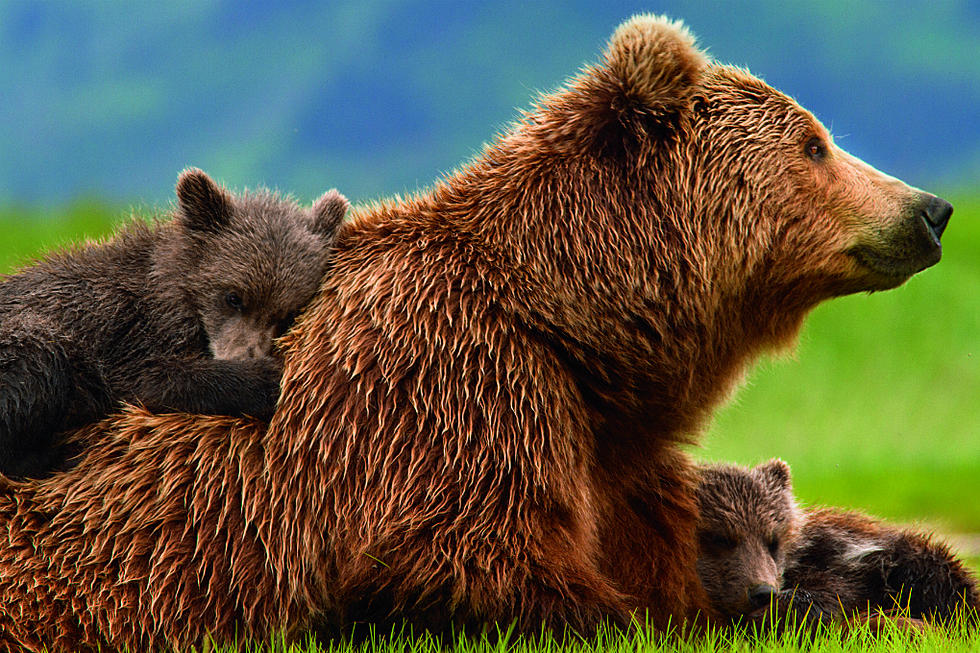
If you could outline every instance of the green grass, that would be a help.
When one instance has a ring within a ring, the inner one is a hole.
[[[0,273],[9,272],[26,263],[40,254],[53,248],[100,237],[110,232],[113,227],[128,216],[123,211],[94,199],[83,199],[63,207],[45,211],[35,208],[6,206],[0,209]]]
[[[957,208],[946,235],[943,261],[898,289],[884,293],[839,298],[818,308],[808,321],[797,349],[791,356],[760,364],[730,405],[722,410],[695,453],[699,458],[752,464],[778,455],[792,465],[797,493],[805,503],[852,507],[900,522],[915,523],[947,533],[980,533],[980,264],[980,196],[951,198]],[[357,646],[334,641],[327,650],[338,653],[391,653],[451,650],[461,653],[572,651],[846,651],[980,651],[980,634],[973,632],[911,634],[894,632],[876,640],[864,632],[820,637],[814,644],[801,646],[791,638],[762,640],[716,634],[701,639],[612,634],[562,647],[550,639],[497,642],[464,639],[440,643],[430,637],[371,638]],[[126,216],[124,212],[90,200],[42,215],[37,210],[0,209],[0,272],[7,271],[50,247],[102,235]],[[311,644],[291,650],[316,650]]]
[[[239,653],[243,651],[295,653],[615,653],[723,653],[780,653],[799,652],[850,653],[891,653],[895,651],[963,653],[980,651],[980,631],[964,622],[958,622],[945,629],[936,628],[922,631],[903,631],[888,625],[880,633],[874,633],[865,625],[845,631],[835,627],[821,630],[811,637],[790,630],[781,634],[754,635],[743,630],[715,630],[696,634],[675,632],[657,633],[645,627],[627,632],[603,628],[596,636],[585,639],[572,636],[562,643],[546,633],[536,637],[515,637],[506,632],[496,633],[494,637],[460,637],[444,639],[427,634],[413,635],[403,632],[381,635],[371,632],[356,644],[342,640],[320,643],[306,642],[290,645],[275,643],[264,647],[227,645],[216,647],[215,652]]]

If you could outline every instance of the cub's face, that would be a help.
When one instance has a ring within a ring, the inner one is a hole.
[[[173,280],[183,285],[185,295],[196,310],[208,337],[211,352],[216,359],[240,360],[272,356],[275,340],[289,328],[300,311],[312,300],[326,271],[331,247],[337,230],[348,207],[346,199],[335,191],[328,192],[309,209],[300,208],[295,202],[267,192],[231,196],[201,172],[192,170],[183,174],[178,183],[179,210],[177,217],[188,238],[189,271],[186,278]]]
[[[723,180],[713,195],[730,204],[716,214],[727,216],[717,228],[744,253],[742,274],[730,278],[745,279],[766,275],[765,283],[801,288],[826,296],[895,287],[916,273],[940,261],[940,241],[953,207],[943,200],[908,185],[877,170],[838,147],[824,126],[794,101],[741,70],[722,66],[710,66],[690,103],[700,162]],[[729,198],[738,198],[734,207]]]
[[[215,236],[211,251],[206,253],[198,271],[198,277],[208,280],[192,290],[202,323],[207,334],[212,355],[217,359],[239,360],[272,356],[274,341],[289,329],[299,312],[313,299],[326,268],[328,248],[318,239],[302,229],[304,215],[296,215],[294,221],[263,225],[259,233],[231,231]]]
[[[702,467],[698,494],[700,514],[698,528],[699,554],[697,566],[702,583],[716,611],[724,617],[733,619],[765,610],[781,586],[787,548],[792,541],[798,525],[798,511],[791,491],[788,467],[782,461],[774,460],[753,469],[731,466]]]

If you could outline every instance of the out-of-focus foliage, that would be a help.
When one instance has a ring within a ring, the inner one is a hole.
[[[275,185],[309,199],[334,185],[356,200],[417,189],[466,159],[529,104],[537,92],[554,88],[583,64],[595,60],[616,24],[637,11],[654,11],[684,19],[718,60],[745,66],[798,99],[832,127],[841,145],[877,166],[918,186],[964,184],[980,176],[980,4],[968,1],[886,2],[753,0],[706,3],[692,0],[658,1],[415,2],[405,0],[251,3],[223,2],[0,2],[0,202],[59,203],[83,194],[160,203],[169,198],[180,168],[197,164],[232,186]]]

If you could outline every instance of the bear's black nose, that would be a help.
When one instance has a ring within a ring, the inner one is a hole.
[[[941,237],[952,214],[953,210],[953,206],[947,201],[935,196],[930,195],[922,207],[922,214],[926,221],[930,229],[935,236],[937,240]]]
[[[759,608],[768,606],[778,590],[772,586],[767,584],[759,584],[749,588],[748,592],[749,600],[754,607]]]

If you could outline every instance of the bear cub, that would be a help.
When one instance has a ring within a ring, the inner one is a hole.
[[[270,418],[278,398],[281,363],[274,355],[273,344],[317,291],[328,264],[331,247],[349,204],[335,189],[327,192],[308,209],[267,190],[231,195],[200,170],[190,168],[181,174],[176,185],[177,204],[170,219],[149,223],[136,219],[107,240],[52,254],[0,282],[0,472],[11,477],[39,477],[65,466],[72,452],[60,434],[105,416],[122,402],[141,404],[150,410]]]
[[[778,459],[753,468],[724,465],[705,465],[698,468],[697,498],[699,510],[697,533],[699,552],[697,563],[698,573],[714,609],[723,618],[735,620],[744,615],[750,616],[765,611],[781,589],[789,552],[804,519],[792,493],[789,467]]]
[[[913,530],[900,529],[858,513],[829,509],[800,510],[792,493],[789,465],[777,459],[752,468],[729,465],[706,465],[699,468],[698,504],[701,512],[698,527],[699,550],[698,571],[705,589],[718,615],[732,621],[762,617],[774,601],[781,615],[792,614],[810,627],[818,624],[892,613],[906,625],[947,620],[964,609],[975,618],[980,601],[976,579],[945,545]]]

